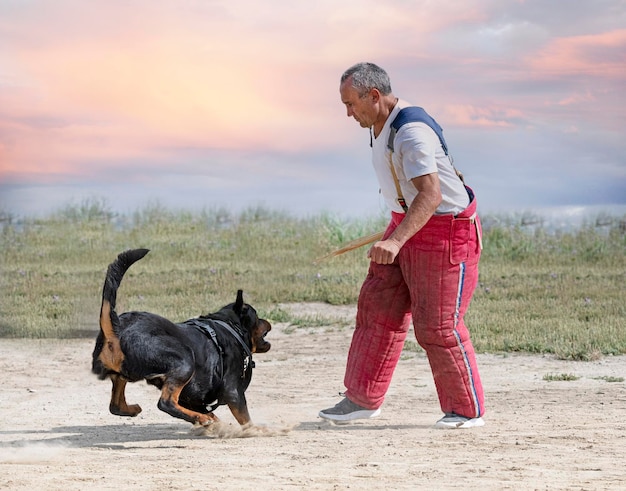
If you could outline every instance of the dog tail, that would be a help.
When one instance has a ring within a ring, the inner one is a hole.
[[[102,304],[109,303],[112,314],[115,311],[117,291],[121,283],[123,277],[129,268],[136,262],[144,257],[150,251],[147,249],[136,249],[134,250],[128,250],[119,254],[115,261],[109,265],[103,288],[102,299]],[[102,323],[102,315],[101,320]]]
[[[109,265],[103,288],[102,297],[102,302],[100,314],[100,327],[103,338],[103,344],[99,359],[108,369],[116,372],[120,371],[122,362],[124,357],[120,345],[119,339],[116,332],[116,328],[119,324],[119,319],[115,311],[117,291],[124,275],[131,265],[145,256],[150,251],[147,249],[136,249],[134,250],[128,250],[119,254],[115,261]]]

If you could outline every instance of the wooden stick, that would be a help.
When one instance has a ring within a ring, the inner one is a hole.
[[[377,241],[381,239],[384,235],[384,231],[380,231],[373,234],[356,239],[348,243],[341,248],[331,252],[321,257],[317,258],[314,262],[314,264],[318,264],[320,262],[329,258],[337,256],[349,251],[356,249],[363,246]]]

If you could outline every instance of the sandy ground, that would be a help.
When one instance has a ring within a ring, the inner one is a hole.
[[[440,415],[430,372],[424,354],[409,353],[401,359],[380,418],[335,426],[318,418],[317,411],[338,402],[351,328],[287,329],[286,325],[275,325],[268,338],[273,344],[271,352],[255,357],[257,367],[247,394],[252,417],[266,432],[241,432],[225,406],[215,412],[222,420],[219,433],[200,434],[188,423],[174,419],[156,408],[158,390],[141,382],[128,386],[128,402],[141,404],[143,411],[137,418],[121,418],[108,413],[110,382],[100,381],[89,372],[93,340],[48,341],[0,339],[0,366],[4,389],[0,398],[0,490],[169,490],[368,490],[372,489],[477,490],[626,490],[626,383],[609,381],[611,377],[626,377],[626,357],[609,357],[593,362],[565,362],[546,356],[483,354],[478,359],[488,404],[485,427],[468,430],[439,430],[432,427]],[[295,306],[325,315],[354,315],[351,308],[310,305]],[[581,378],[574,381],[545,381],[545,374],[571,374]]]

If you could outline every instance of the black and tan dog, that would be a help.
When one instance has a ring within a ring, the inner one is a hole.
[[[141,412],[141,406],[127,404],[125,397],[126,384],[144,379],[161,390],[158,408],[175,417],[206,426],[219,419],[212,412],[220,405],[227,405],[240,425],[251,423],[245,396],[245,392],[251,380],[253,364],[252,353],[263,353],[269,351],[271,344],[264,339],[271,327],[267,321],[259,318],[254,308],[244,303],[242,291],[238,291],[236,301],[213,313],[177,324],[153,313],[141,312],[127,312],[118,316],[115,310],[117,291],[124,275],[130,266],[148,253],[147,248],[123,252],[109,265],[103,289],[100,319],[100,330],[93,353],[92,371],[102,379],[111,378],[113,386],[109,409],[112,414],[123,416],[135,416]]]

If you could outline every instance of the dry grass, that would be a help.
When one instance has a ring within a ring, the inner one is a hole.
[[[352,240],[385,227],[384,218],[347,222],[325,215],[300,219],[262,209],[251,209],[234,218],[222,210],[194,214],[151,207],[128,216],[117,217],[98,206],[68,209],[44,219],[10,223],[5,222],[0,232],[0,287],[3,293],[0,308],[0,336],[45,338],[90,335],[95,333],[105,269],[121,250],[146,246],[152,252],[129,270],[120,291],[119,310],[151,310],[173,319],[184,319],[216,309],[233,300],[237,289],[242,288],[247,299],[271,319],[272,315],[293,323],[294,328],[330,320],[285,315],[276,305],[293,302],[322,302],[338,305],[354,304],[368,265],[364,247],[314,265],[314,260]],[[591,226],[569,233],[550,233],[541,229],[530,232],[518,224],[486,227],[479,287],[466,319],[478,352],[517,351],[554,354],[567,359],[593,359],[604,354],[626,354],[626,306],[623,293],[626,276],[626,239],[619,218],[612,227],[599,230]]]

